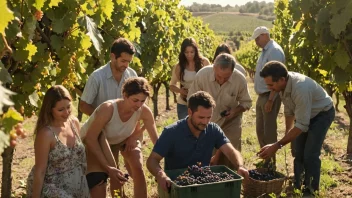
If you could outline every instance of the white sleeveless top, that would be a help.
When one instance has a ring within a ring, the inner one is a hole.
[[[183,81],[180,81],[180,83],[184,88],[189,89],[191,85],[195,79],[196,75],[196,71],[190,71],[186,69],[184,69],[184,72]],[[181,104],[187,105],[187,102],[183,100],[180,94],[179,95],[179,96],[177,100],[178,103]]]
[[[113,114],[110,120],[105,126],[103,130],[108,141],[111,145],[120,143],[129,137],[133,132],[135,128],[137,123],[140,119],[142,108],[140,108],[136,111],[133,114],[130,118],[130,119],[125,122],[121,121],[118,111],[117,107],[117,103],[116,100],[111,100],[104,102],[104,103],[108,102],[113,104],[114,110],[113,109]],[[89,127],[95,118],[96,114],[96,110],[95,110],[90,117],[83,125],[81,128],[81,138],[83,139],[85,136]]]

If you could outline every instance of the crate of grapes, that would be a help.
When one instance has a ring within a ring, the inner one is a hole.
[[[275,171],[269,171],[268,169],[264,168],[256,168],[258,169],[249,170],[249,179],[248,183],[244,186],[244,196],[249,198],[253,197],[257,197],[268,194],[273,193],[277,195],[282,192],[284,182],[286,178],[282,173]]]
[[[186,169],[181,169],[165,171],[169,178],[172,180],[171,189],[167,192],[158,187],[159,197],[162,198],[210,198],[223,197],[240,198],[241,187],[242,177],[230,169],[225,166],[212,166],[202,167],[195,165],[191,166]]]

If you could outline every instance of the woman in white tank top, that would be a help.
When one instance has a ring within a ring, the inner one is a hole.
[[[178,119],[184,119],[187,115],[187,101],[186,101],[188,90],[195,78],[196,74],[202,67],[210,64],[208,59],[200,55],[199,48],[194,38],[186,38],[182,43],[180,52],[179,57],[179,63],[173,68],[172,75],[170,83],[170,90],[175,93],[179,93],[180,94],[177,100],[177,109]],[[180,81],[180,87],[176,84]]]
[[[147,191],[146,182],[143,170],[143,156],[141,150],[141,143],[139,138],[145,127],[154,145],[158,137],[155,123],[153,115],[149,107],[144,104],[146,100],[150,95],[150,86],[145,78],[135,77],[125,81],[122,90],[123,98],[121,99],[107,101],[98,107],[82,127],[81,134],[82,138],[87,147],[87,175],[86,175],[92,198],[99,197],[106,197],[106,183],[107,177],[110,177],[110,181],[111,195],[114,196],[114,190],[121,190],[122,186],[127,180],[124,174],[117,167],[119,151],[123,157],[130,176],[132,177],[134,186],[134,197],[147,198]],[[145,125],[141,128],[139,127],[139,120],[142,120]]]

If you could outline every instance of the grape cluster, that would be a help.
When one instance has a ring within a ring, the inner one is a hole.
[[[279,178],[274,174],[269,172],[261,173],[256,170],[249,170],[249,177],[255,180],[265,181],[269,181],[275,179]]]
[[[18,123],[18,124],[14,126],[13,130],[11,130],[10,135],[10,145],[11,147],[15,147],[17,143],[17,139],[18,137],[25,138],[27,135],[23,128],[23,127],[22,123]]]
[[[199,164],[190,166],[187,170],[175,179],[174,181],[177,185],[184,186],[196,184],[213,183],[215,182],[226,181],[234,179],[233,175],[231,175],[226,172],[222,172],[218,173],[212,172],[209,166],[201,167],[201,163],[197,162]]]

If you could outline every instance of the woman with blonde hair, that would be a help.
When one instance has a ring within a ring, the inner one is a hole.
[[[175,93],[179,93],[180,94],[177,100],[177,111],[178,119],[184,119],[187,115],[187,102],[186,97],[187,99],[188,90],[194,79],[196,74],[201,68],[210,64],[209,60],[205,57],[201,56],[200,51],[199,53],[199,48],[194,38],[185,38],[181,45],[181,50],[179,54],[179,62],[174,66],[170,83],[170,90]],[[179,82],[180,83],[180,87],[176,84]]]
[[[86,159],[85,148],[79,137],[80,124],[77,118],[71,115],[72,99],[67,89],[60,85],[54,85],[46,92],[38,118],[34,132],[35,138],[34,146],[35,152],[35,164],[28,177],[27,184],[27,197],[40,198],[38,197],[59,198],[70,198],[75,197],[86,198],[90,198],[87,182],[85,177],[86,165]]]

